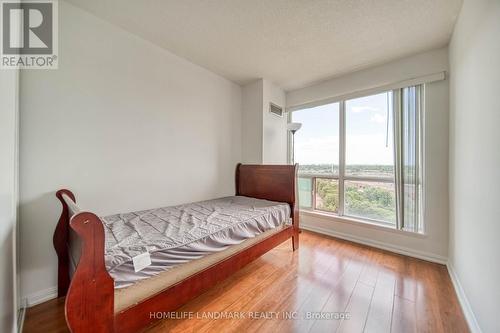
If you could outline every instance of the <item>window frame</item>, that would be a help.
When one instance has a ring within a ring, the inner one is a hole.
[[[419,115],[418,124],[418,130],[416,137],[420,157],[418,167],[420,176],[418,180],[420,187],[420,210],[418,223],[420,227],[418,231],[408,231],[403,228],[402,217],[403,201],[398,193],[398,188],[405,185],[400,181],[401,173],[400,168],[401,164],[399,160],[401,153],[400,141],[402,136],[399,120],[401,116],[402,91],[405,87],[390,89],[371,90],[364,93],[359,93],[343,96],[338,98],[299,107],[293,109],[288,112],[288,122],[292,122],[292,112],[333,103],[339,103],[339,159],[338,174],[329,174],[299,173],[298,178],[306,178],[311,179],[311,208],[301,206],[299,210],[312,214],[318,214],[358,222],[362,224],[378,225],[402,232],[421,235],[425,233],[425,226],[423,222],[424,210],[424,163],[423,145],[424,128],[423,124],[424,112],[423,106],[424,84],[416,84],[418,93],[416,98]],[[392,103],[394,158],[394,172],[392,177],[386,177],[346,175],[345,171],[346,167],[346,104],[348,100],[392,92]],[[345,214],[345,181],[357,181],[385,183],[393,184],[395,192],[395,223],[381,220]],[[333,212],[316,208],[316,178],[325,179],[335,179],[338,183],[338,196],[339,204],[337,212]],[[292,135],[288,132],[288,162],[292,163]]]

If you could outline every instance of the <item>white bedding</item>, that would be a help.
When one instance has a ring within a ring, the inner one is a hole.
[[[115,281],[115,288],[123,288],[189,261],[201,258],[208,254],[223,251],[231,245],[239,244],[248,239],[289,222],[291,213],[289,204],[238,196],[234,196],[194,203],[116,215],[101,217],[105,229],[106,247],[105,251],[106,265],[108,271]],[[136,273],[131,258],[146,251],[151,254],[151,265]]]

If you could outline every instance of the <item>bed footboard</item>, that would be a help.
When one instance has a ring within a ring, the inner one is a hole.
[[[62,188],[56,194],[62,205],[62,212],[54,233],[53,242],[58,258],[58,297],[66,296],[65,305],[65,313],[68,326],[72,332],[87,332],[91,327],[93,332],[114,332],[114,282],[106,270],[104,256],[104,229],[101,221],[95,214],[88,212],[82,212],[76,204],[75,197],[71,191]]]
[[[66,319],[69,327],[72,332],[82,332],[89,331],[90,327],[92,332],[114,332],[114,282],[106,270],[104,256],[104,229],[101,221],[95,214],[87,212],[81,212],[71,218],[70,226],[78,235],[84,241],[81,250],[81,256],[74,274],[72,278],[65,304],[66,310]]]

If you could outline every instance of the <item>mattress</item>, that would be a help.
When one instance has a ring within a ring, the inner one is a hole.
[[[101,217],[105,231],[105,254],[106,268],[115,281],[115,288],[124,288],[194,260],[200,259],[207,255],[223,251],[265,232],[290,223],[291,210],[288,204],[240,196],[233,196],[181,205]],[[135,273],[132,257],[146,252],[150,254],[152,264]]]
[[[142,280],[128,287],[124,288],[115,289],[114,296],[114,312],[117,313],[135,305],[143,300],[155,295],[183,280],[205,269],[214,265],[223,260],[232,256],[270,237],[283,230],[284,226],[278,227],[264,232],[253,238],[248,239],[237,245],[233,245],[222,251],[207,255],[200,259],[190,261],[185,264],[177,266],[169,270],[158,274],[150,278]]]

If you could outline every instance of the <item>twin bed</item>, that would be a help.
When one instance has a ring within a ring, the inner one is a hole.
[[[58,257],[58,297],[66,296],[65,309],[68,326],[72,332],[136,332],[156,319],[154,313],[172,311],[227,277],[245,265],[291,237],[293,250],[298,249],[299,225],[296,198],[296,165],[237,165],[236,172],[236,196],[182,205],[101,217],[89,212],[82,211],[76,204],[75,196],[68,190],[59,190],[56,195],[62,204],[62,213],[54,234],[54,244]]]

